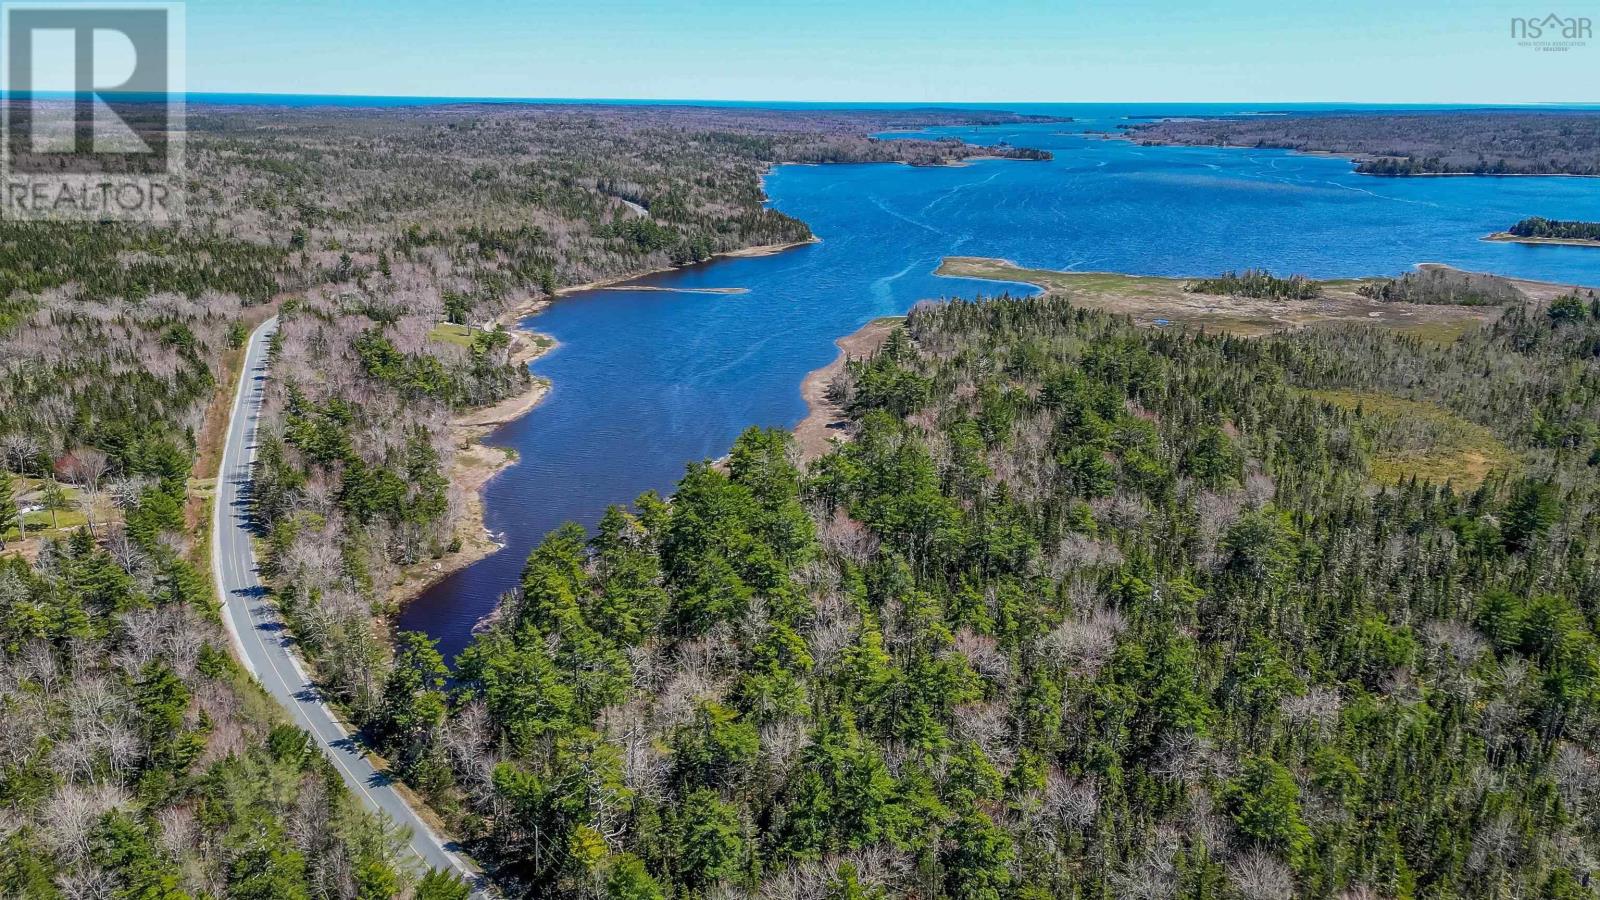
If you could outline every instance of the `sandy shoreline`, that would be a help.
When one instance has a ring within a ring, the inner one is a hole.
[[[808,373],[801,384],[801,392],[808,406],[808,414],[793,430],[795,445],[804,461],[810,461],[825,455],[831,447],[834,438],[848,441],[849,435],[844,429],[845,419],[844,410],[827,397],[828,386],[844,371],[847,360],[868,356],[879,348],[895,328],[904,322],[904,317],[887,317],[874,320],[856,331],[835,341],[841,351],[836,359],[825,366]]]

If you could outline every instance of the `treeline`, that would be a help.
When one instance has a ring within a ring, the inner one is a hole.
[[[1354,170],[1361,174],[1396,177],[1445,174],[1490,176],[1516,174],[1534,174],[1525,172],[1508,160],[1503,158],[1491,161],[1481,158],[1470,163],[1450,162],[1439,156],[1416,157],[1412,156],[1398,157],[1385,156],[1359,161]]]
[[[0,296],[32,295],[69,286],[74,299],[87,303],[118,301],[134,303],[158,294],[173,293],[195,300],[208,292],[230,293],[246,303],[261,303],[276,292],[284,261],[283,250],[205,233],[192,233],[109,224],[52,224],[0,222]]]
[[[1242,272],[1229,271],[1217,277],[1190,282],[1184,288],[1188,292],[1278,300],[1310,300],[1320,296],[1321,288],[1318,283],[1300,275],[1293,275],[1288,278],[1277,277],[1264,270],[1247,269]]]
[[[920,307],[874,358],[852,362],[833,393],[848,409],[855,438],[801,472],[782,432],[747,431],[723,467],[693,464],[669,503],[650,494],[606,514],[595,536],[563,527],[530,555],[517,590],[461,659],[454,682],[425,638],[406,635],[374,729],[407,778],[463,830],[513,894],[546,897],[1589,897],[1600,797],[1600,641],[1597,637],[1600,430],[1599,322],[1588,307],[1511,308],[1501,322],[1448,347],[1358,326],[1244,339],[1145,329],[1047,297]],[[1397,420],[1318,398],[1330,388],[1443,405],[1488,426],[1517,452],[1514,468],[1446,483],[1373,483],[1366,473]]]
[[[1519,221],[1509,229],[1509,233],[1518,237],[1549,238],[1568,240],[1600,241],[1600,223],[1575,221],[1552,220],[1541,217],[1529,217]]]

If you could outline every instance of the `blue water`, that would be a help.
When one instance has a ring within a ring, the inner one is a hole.
[[[943,255],[997,256],[1038,267],[1186,276],[1252,266],[1319,277],[1396,274],[1427,261],[1538,279],[1600,285],[1600,250],[1489,243],[1480,238],[1528,215],[1600,221],[1600,178],[1376,178],[1354,175],[1348,161],[1279,152],[1206,148],[1147,148],[1084,136],[1080,130],[1114,128],[1129,108],[1083,113],[1072,125],[939,129],[979,143],[1004,141],[1054,150],[1053,162],[980,161],[961,168],[914,168],[897,165],[784,166],[772,171],[765,185],[774,207],[807,221],[823,242],[769,257],[719,261],[642,280],[664,288],[742,287],[743,295],[594,291],[562,300],[525,325],[557,337],[561,346],[532,366],[555,385],[547,400],[528,416],[495,432],[490,443],[517,448],[521,460],[486,488],[487,525],[507,541],[507,549],[441,582],[406,609],[399,625],[435,635],[448,657],[466,645],[471,627],[515,583],[523,558],[545,533],[567,519],[592,524],[608,503],[627,501],[646,489],[669,490],[689,460],[720,457],[748,424],[793,426],[806,412],[798,390],[804,374],[836,357],[834,340],[878,316],[902,313],[919,300],[1018,287],[932,276]]]

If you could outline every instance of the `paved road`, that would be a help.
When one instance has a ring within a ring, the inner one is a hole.
[[[319,697],[316,686],[307,679],[290,636],[261,583],[253,551],[248,495],[267,366],[268,345],[278,326],[275,317],[261,324],[249,339],[218,478],[213,516],[213,575],[223,602],[223,619],[239,659],[299,726],[312,734],[340,772],[351,792],[370,808],[411,829],[410,849],[418,868],[451,869],[477,884],[480,876],[413,811],[384,773],[377,770],[366,758],[362,748]]]

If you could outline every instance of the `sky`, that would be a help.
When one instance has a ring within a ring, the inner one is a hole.
[[[1587,16],[1600,22],[1595,0],[1411,2],[1407,0],[1182,0],[538,0],[529,3],[506,0],[191,0],[186,4],[189,91],[423,96],[836,101],[1538,103],[1600,102],[1600,39],[1559,53],[1519,46],[1511,31],[1512,17]]]

